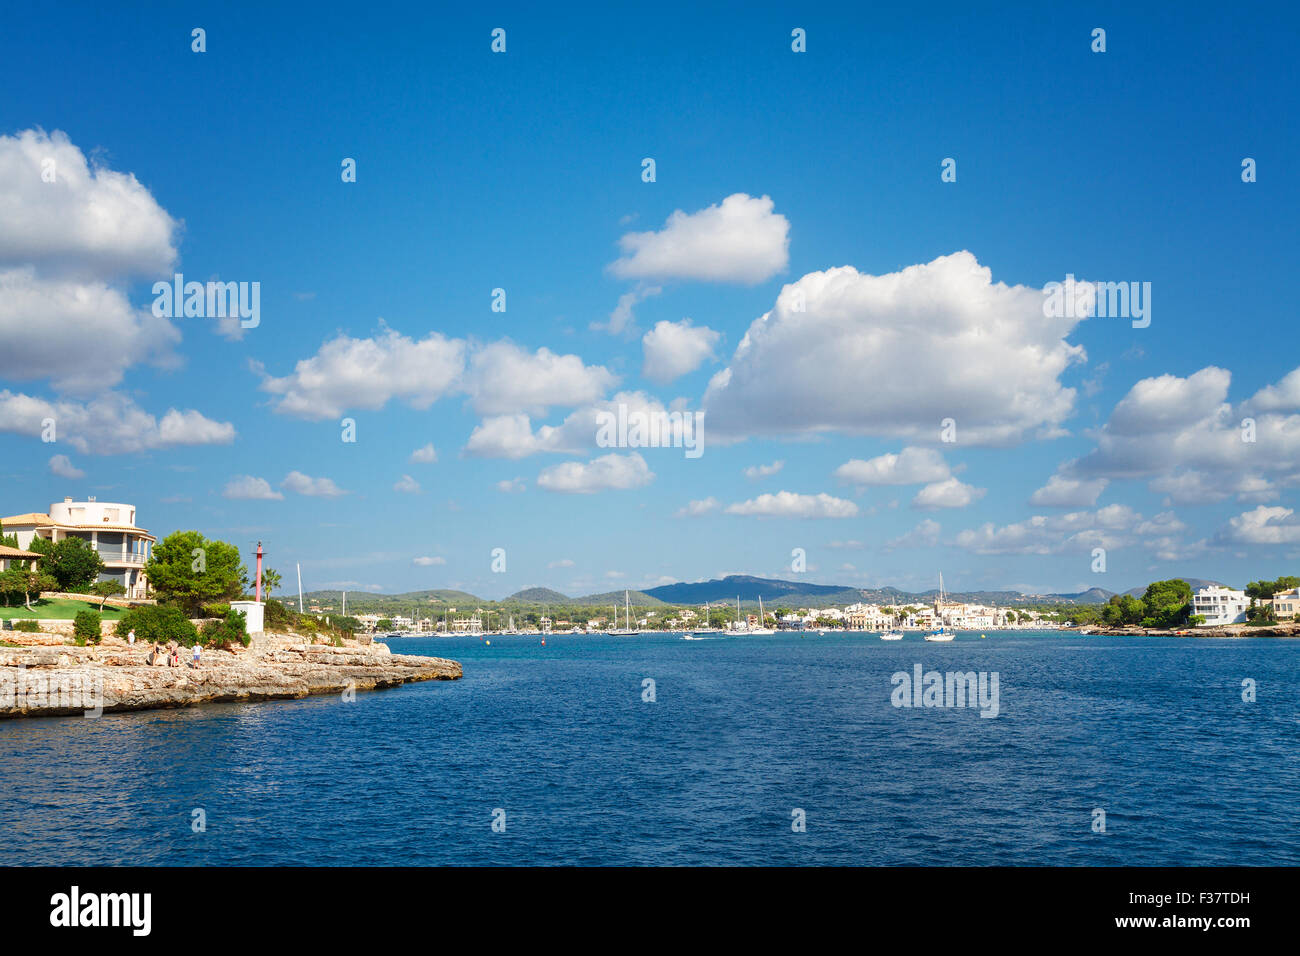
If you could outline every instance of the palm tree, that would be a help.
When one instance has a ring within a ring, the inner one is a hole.
[[[269,597],[272,591],[281,585],[281,574],[268,567],[263,569],[262,574],[262,585],[266,595]]]

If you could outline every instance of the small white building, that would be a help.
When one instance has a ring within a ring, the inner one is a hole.
[[[1216,585],[1197,589],[1194,595],[1192,613],[1204,617],[1204,623],[1198,626],[1220,626],[1246,622],[1246,611],[1250,601],[1243,591]]]

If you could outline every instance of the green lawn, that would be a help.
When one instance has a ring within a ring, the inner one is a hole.
[[[0,619],[36,618],[41,619],[74,619],[78,611],[87,609],[98,610],[98,601],[84,602],[64,599],[45,600],[33,601],[31,611],[21,604],[15,607],[0,606]],[[124,613],[123,609],[109,605],[104,608],[103,619],[108,620],[119,618]]]

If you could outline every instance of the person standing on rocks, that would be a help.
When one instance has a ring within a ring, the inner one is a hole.
[[[192,659],[191,666],[196,668],[200,666],[201,662],[201,647],[197,642],[193,647]]]

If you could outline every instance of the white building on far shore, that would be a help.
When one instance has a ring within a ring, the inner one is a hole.
[[[1275,616],[1279,620],[1294,619],[1300,611],[1300,588],[1292,588],[1284,591],[1280,591],[1273,595],[1271,602]]]
[[[1201,626],[1221,626],[1246,622],[1246,610],[1250,602],[1244,591],[1223,587],[1216,584],[1196,590],[1194,595],[1192,613],[1203,616],[1205,620]]]

